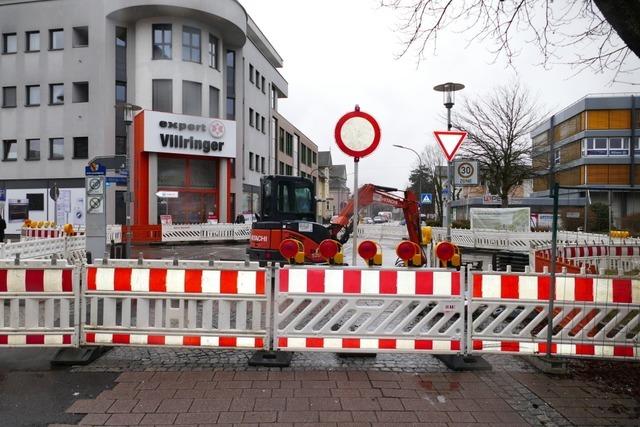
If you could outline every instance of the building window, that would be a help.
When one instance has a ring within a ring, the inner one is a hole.
[[[49,31],[49,50],[62,50],[64,47],[64,29],[54,29]]]
[[[271,88],[271,107],[273,110],[277,110],[277,91],[275,87],[275,86],[272,85]]]
[[[283,128],[279,128],[279,151],[284,152],[285,150],[285,132]]]
[[[182,114],[201,116],[202,114],[202,87],[201,83],[189,81],[182,81]]]
[[[226,117],[229,120],[235,120],[235,66],[236,68],[235,59],[235,51],[228,50],[226,54],[226,78],[227,80]]]
[[[265,77],[261,77],[261,88],[263,93],[266,93],[266,86]]]
[[[558,149],[554,151],[554,165],[559,165],[561,162],[561,153],[559,149]]]
[[[168,79],[156,79],[152,81],[152,107],[153,111],[173,113],[172,83],[172,80]]]
[[[88,137],[73,137],[73,159],[88,159]]]
[[[300,161],[302,164],[306,164],[307,163],[306,156],[306,146],[302,145],[300,147],[300,151],[299,158],[300,156]]]
[[[211,86],[209,88],[209,117],[214,118],[220,118],[219,107],[220,97],[220,93],[219,89]]]
[[[184,26],[182,36],[182,57],[183,61],[195,62],[200,63],[201,61],[201,34],[199,29],[191,27]]]
[[[254,110],[251,108],[249,108],[249,123],[250,127],[254,127]]]
[[[156,60],[163,59],[172,59],[172,28],[171,24],[154,24],[152,27],[153,36],[152,47],[152,59]]]
[[[255,80],[255,84],[258,89],[260,89],[260,85],[261,79],[260,73],[256,70]]]
[[[52,105],[59,105],[64,104],[64,84],[49,84],[49,103]]]
[[[608,153],[607,148],[607,138],[587,138],[585,141],[585,152],[587,156],[607,156]]]
[[[285,153],[290,156],[294,155],[293,154],[293,135],[287,132],[286,135],[286,140]]]
[[[2,94],[3,95],[2,104],[3,108],[11,108],[17,106],[17,101],[16,96],[17,92],[15,86],[11,87],[3,87]]]
[[[264,135],[266,133],[265,122],[265,117],[261,117],[261,130]]]
[[[313,163],[314,165],[317,164],[317,154],[316,152],[312,152]]]
[[[249,155],[249,170],[254,170],[254,154],[250,152]]]
[[[4,140],[3,143],[3,154],[2,161],[17,161],[17,140]]]
[[[26,160],[40,160],[40,139],[26,139]]]
[[[261,171],[264,175],[265,171],[265,159],[263,156],[261,159]]]
[[[285,173],[285,166],[283,162],[279,162],[279,173],[280,175],[284,175]]]
[[[250,64],[249,67],[249,78],[251,83],[254,83],[255,81],[254,77],[255,69],[254,71],[254,66]]]
[[[293,175],[293,169],[291,165],[286,165],[286,175],[291,176]]]
[[[609,138],[609,156],[629,156],[629,140],[626,138],[616,137],[618,138]]]
[[[17,34],[15,33],[6,33],[4,34],[3,35],[3,51],[2,49],[3,54],[13,54],[17,52]]]
[[[40,105],[40,86],[38,85],[32,85],[30,86],[26,86],[26,101],[27,99],[26,105],[29,106],[36,106]]]
[[[26,51],[29,52],[36,52],[40,51],[40,32],[38,31],[31,31],[26,33]]]
[[[64,138],[51,138],[49,141],[49,160],[60,160],[64,159]]]
[[[72,86],[72,103],[80,103],[89,102],[89,82],[74,82]]]
[[[637,137],[634,142],[634,154],[636,155],[640,154],[640,137]]]
[[[89,47],[89,31],[87,26],[81,26],[79,27],[73,27],[73,31],[72,35],[73,35],[72,45],[74,48],[81,47]]]
[[[218,69],[218,40],[214,35],[209,34],[208,55],[209,53],[209,65],[211,68]]]

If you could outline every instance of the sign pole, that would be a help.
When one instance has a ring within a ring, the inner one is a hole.
[[[453,188],[452,184],[453,178],[453,163],[449,159],[447,169],[448,167],[447,180],[447,197],[445,206],[445,213],[444,217],[446,226],[446,240],[451,242],[451,234],[452,210]]]
[[[359,218],[359,195],[358,178],[358,174],[359,158],[355,156],[354,161],[354,204],[353,223],[352,232],[353,236],[352,239],[353,243],[352,258],[352,265],[355,266],[357,261],[358,230]]]

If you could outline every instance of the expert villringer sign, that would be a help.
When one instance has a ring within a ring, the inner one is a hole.
[[[149,111],[144,111],[144,151],[189,155],[232,158],[236,158],[236,121],[213,119],[203,117],[182,115]]]

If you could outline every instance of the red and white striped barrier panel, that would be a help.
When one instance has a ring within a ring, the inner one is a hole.
[[[292,268],[279,269],[275,302],[274,342],[277,349],[292,351],[389,352],[411,352],[456,353],[463,351],[464,305],[460,273],[456,271],[416,269],[366,269],[326,267]]]
[[[602,357],[606,358],[617,357],[636,358],[640,357],[640,349],[633,345],[613,345],[581,344],[571,344],[553,343],[551,346],[551,354],[558,356],[573,356]],[[472,345],[473,350],[479,352],[485,350],[489,352],[512,353],[531,355],[543,355],[547,353],[547,344],[531,342],[505,341],[473,340]]]
[[[54,228],[21,228],[21,237],[29,239],[57,238],[67,236],[62,229]]]
[[[125,334],[119,333],[87,333],[85,337],[87,343],[93,344],[112,345],[166,346],[187,347],[207,347],[259,349],[264,347],[264,337],[226,336],[183,335],[142,334],[138,333]]]

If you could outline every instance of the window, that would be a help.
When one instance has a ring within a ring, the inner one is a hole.
[[[252,127],[254,127],[254,110],[251,108],[249,108],[249,125]]]
[[[266,133],[265,124],[265,117],[261,117],[261,130],[263,134]]]
[[[306,164],[306,146],[302,145],[301,144],[300,155],[300,161],[302,164]]]
[[[218,40],[214,35],[209,34],[208,54],[209,56],[209,65],[211,68],[218,69]]]
[[[586,147],[586,156],[607,156],[607,138],[587,138],[585,143]]]
[[[74,27],[72,35],[73,35],[72,45],[74,48],[81,47],[85,47],[89,46],[89,31],[87,26],[81,26],[79,27]]]
[[[554,151],[554,165],[559,165],[561,162],[561,153],[559,149],[558,149]]]
[[[40,105],[40,86],[38,85],[33,85],[29,86],[26,86],[26,98],[27,102],[26,105],[29,106],[36,106]]]
[[[202,87],[201,83],[188,81],[182,81],[182,113],[190,115],[201,116],[202,114]]]
[[[17,103],[16,96],[16,87],[14,86],[12,87],[3,87],[2,94],[3,95],[2,102],[2,107],[7,108],[16,107]]]
[[[235,120],[235,52],[230,50],[228,50],[226,54],[226,66],[227,68],[226,73],[227,85],[226,90],[227,94],[226,103],[226,118],[229,120]]]
[[[266,88],[265,77],[261,77],[261,88],[263,93],[266,93]]]
[[[166,79],[157,79],[152,81],[152,109],[155,111],[173,113],[172,85],[172,80]]]
[[[88,159],[88,137],[73,137],[73,159]]]
[[[194,187],[211,189],[217,187],[217,178],[218,172],[215,162],[209,159],[189,159],[190,175],[190,186]]]
[[[53,105],[60,105],[64,103],[64,84],[49,84],[49,103]]]
[[[265,159],[263,156],[261,159],[261,171],[264,175],[265,171]]]
[[[210,86],[209,89],[209,117],[214,118],[220,118],[219,108],[219,104],[220,92],[217,88]]]
[[[64,138],[51,138],[49,141],[49,160],[60,160],[64,159]]]
[[[170,158],[162,156],[159,156],[157,161],[158,165],[157,167],[158,173],[158,186],[179,187],[184,187],[185,185],[187,173],[186,163],[186,159],[180,158]]]
[[[293,154],[293,135],[287,132],[286,135],[286,140],[285,153],[290,156],[294,155]]]
[[[256,86],[259,90],[260,87],[260,85],[261,79],[260,74],[256,69],[255,82]]]
[[[89,102],[89,82],[74,82],[72,86],[72,103],[80,103]]]
[[[317,154],[316,152],[312,152],[313,163],[314,165],[317,164]]]
[[[277,108],[277,91],[275,87],[275,86],[272,85],[271,90],[271,108],[274,110],[278,109]]]
[[[4,140],[3,143],[3,154],[2,161],[17,161],[17,140]]]
[[[15,33],[6,33],[4,34],[3,35],[3,48],[2,52],[5,54],[12,54],[17,52],[17,34]]]
[[[291,165],[286,165],[286,175],[290,176],[293,175],[293,169]]]
[[[635,139],[634,148],[634,153],[637,157],[638,154],[640,154],[640,137],[638,137]]]
[[[31,32],[26,32],[26,51],[29,52],[36,52],[40,51],[40,32],[38,31],[29,31]]]
[[[26,160],[40,160],[40,139],[26,139]]]
[[[249,155],[249,170],[254,170],[254,154],[250,152]]]
[[[249,78],[251,83],[253,83],[255,82],[254,75],[255,71],[253,65],[250,64],[249,67]]]
[[[152,59],[156,60],[163,59],[172,59],[172,28],[171,24],[154,24],[152,27],[153,36],[152,47]]]
[[[283,162],[279,162],[279,173],[280,175],[284,175],[285,171],[285,166]]]
[[[201,61],[201,39],[200,41],[201,34],[199,29],[190,27],[184,26],[182,36],[182,57],[183,61],[195,62],[200,63]]]
[[[126,102],[127,96],[127,89],[126,82],[116,82],[116,92],[115,96],[116,98],[116,102]]]
[[[279,150],[282,152],[286,151],[285,150],[285,132],[283,128],[279,128]]]
[[[64,47],[64,29],[54,29],[49,31],[49,50],[62,50]]]
[[[629,140],[626,138],[616,137],[618,138],[609,138],[609,156],[629,156]]]

